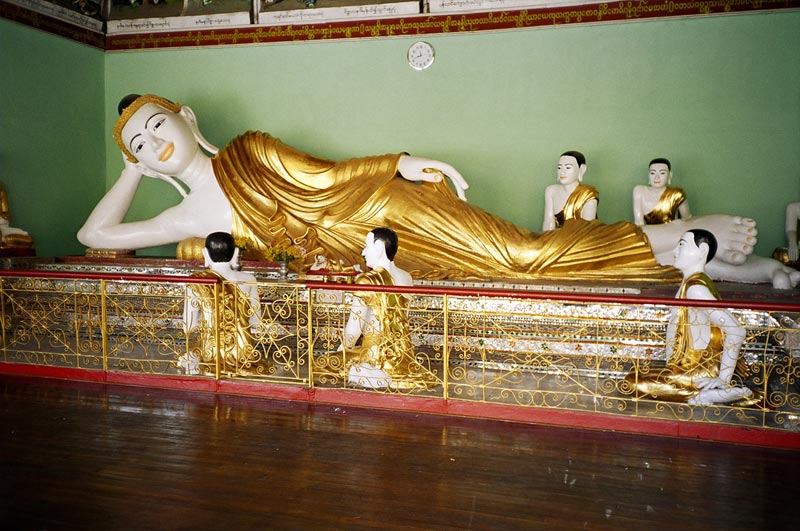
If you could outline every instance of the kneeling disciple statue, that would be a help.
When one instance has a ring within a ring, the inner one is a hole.
[[[724,309],[700,307],[679,307],[674,310],[667,329],[666,345],[667,363],[665,368],[658,370],[633,369],[626,377],[627,389],[641,397],[703,405],[727,403],[743,406],[754,405],[757,401],[752,390],[741,382],[750,375],[749,369],[740,358],[740,350],[745,338],[745,329],[730,312]],[[683,273],[683,281],[675,298],[682,299],[720,300],[715,286],[704,270],[706,263],[715,255],[717,244],[713,234],[703,230],[690,230],[683,235],[675,251],[675,265]]]
[[[28,232],[10,225],[11,219],[11,215],[6,191],[4,186],[0,183],[0,256],[12,256],[35,255],[34,242]]]
[[[366,388],[409,389],[424,389],[436,385],[437,379],[433,373],[417,361],[411,339],[407,314],[408,300],[402,293],[357,291],[354,295],[340,350],[344,357],[340,374],[350,384]],[[412,286],[412,279],[409,273],[396,266],[393,261],[398,247],[398,237],[394,231],[385,227],[373,229],[367,236],[362,254],[370,271],[356,276],[355,284],[362,286]]]
[[[193,284],[189,286],[184,310],[184,322],[188,336],[189,352],[178,362],[190,374],[198,374],[201,367],[214,367],[219,356],[220,372],[249,376],[268,375],[272,367],[255,346],[255,339],[260,323],[260,305],[255,275],[235,269],[239,252],[230,233],[216,232],[207,236],[203,253],[207,270],[195,272],[194,277],[219,279],[222,283],[217,285]],[[217,291],[219,307],[215,309],[215,287]],[[215,314],[220,317],[220,322],[215,322]]]

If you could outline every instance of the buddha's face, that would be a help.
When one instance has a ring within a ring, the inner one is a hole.
[[[669,184],[671,177],[671,172],[668,166],[663,163],[655,163],[649,166],[649,182],[651,187],[658,188],[664,188]]]
[[[184,117],[153,103],[146,103],[133,114],[121,131],[122,141],[139,162],[153,170],[168,175],[178,175],[192,161],[200,148],[190,126]]]
[[[579,165],[575,157],[569,156],[561,156],[558,162],[557,169],[558,179],[560,184],[572,184],[581,181],[583,176],[583,167]]]
[[[366,238],[364,248],[361,255],[364,257],[367,267],[372,268],[378,267],[382,259],[385,255],[385,248],[382,241],[376,241],[373,233],[369,233]]]
[[[683,270],[695,267],[699,264],[705,264],[705,255],[703,249],[696,244],[694,236],[691,232],[684,233],[674,251],[674,266],[679,269]]]

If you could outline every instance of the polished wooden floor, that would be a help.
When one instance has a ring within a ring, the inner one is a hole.
[[[800,501],[800,452],[674,439],[304,404],[217,395],[4,376],[0,378],[0,528],[12,530],[335,530],[670,529],[795,529]]]

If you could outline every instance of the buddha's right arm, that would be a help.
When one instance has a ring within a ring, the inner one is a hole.
[[[111,247],[104,242],[104,232],[112,227],[120,225],[132,202],[143,175],[137,170],[133,164],[127,164],[117,181],[95,207],[78,233],[78,240],[85,245],[92,247]]]

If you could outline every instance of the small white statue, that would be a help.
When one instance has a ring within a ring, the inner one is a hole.
[[[793,262],[797,262],[800,258],[800,252],[798,249],[798,222],[800,222],[800,202],[789,203],[786,208],[785,227],[787,242],[788,261]]]
[[[545,204],[542,230],[546,231],[562,227],[566,220],[579,218],[587,220],[592,220],[596,219],[599,195],[594,187],[582,184],[586,169],[585,156],[577,151],[567,151],[560,156],[557,167],[558,184],[548,186],[545,190]]]
[[[672,177],[671,162],[665,158],[656,158],[649,163],[649,186],[637,185],[633,192],[634,223],[643,227],[646,233],[653,227],[667,225],[691,218],[687,197],[682,189],[669,187]],[[775,289],[790,289],[800,283],[800,274],[776,260],[751,254],[741,263],[733,264],[716,256],[704,269],[712,279],[720,281],[729,281],[745,283],[771,283]],[[656,257],[662,265],[673,265],[671,254],[662,254]],[[743,221],[752,223],[755,232],[755,223],[745,218]]]
[[[670,186],[673,175],[670,161],[665,158],[657,158],[650,161],[648,174],[649,186],[641,185],[635,186],[633,190],[633,202],[634,224],[641,226],[648,224],[654,225],[672,222],[676,219],[687,219],[691,217],[688,201],[684,191],[680,188]]]

